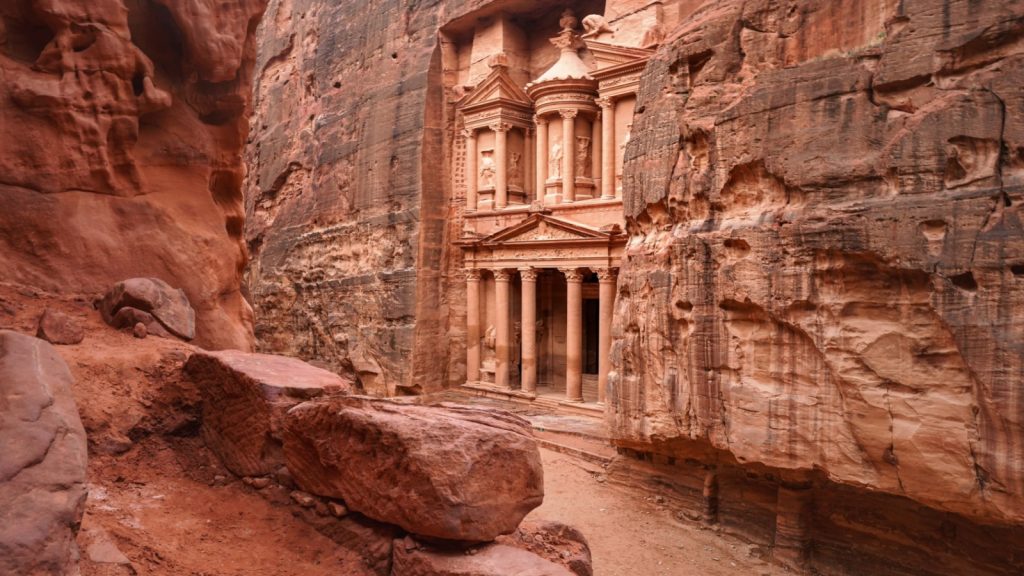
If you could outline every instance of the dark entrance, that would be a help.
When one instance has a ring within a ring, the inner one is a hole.
[[[599,300],[595,299],[584,299],[582,311],[583,315],[583,363],[582,370],[584,374],[590,374],[594,375],[598,374],[599,357],[598,352],[599,330]]]

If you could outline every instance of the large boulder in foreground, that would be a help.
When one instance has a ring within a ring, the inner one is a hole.
[[[232,351],[211,352],[199,351],[191,356],[184,366],[185,374],[197,384],[203,396],[203,435],[208,446],[217,454],[228,469],[239,476],[258,476],[271,473],[284,464],[281,448],[282,419],[290,408],[305,401],[325,395],[350,393],[353,381],[290,357]]]
[[[149,333],[158,334],[165,330],[174,336],[189,341],[195,338],[196,315],[184,291],[179,289],[175,289],[162,280],[155,278],[132,278],[118,283],[105,295],[99,305],[100,311],[105,322],[117,328],[132,327],[141,320],[143,324],[154,324],[147,327]],[[146,322],[151,317],[154,322]]]
[[[39,339],[8,331],[0,331],[0,575],[47,576],[76,572],[79,555],[75,539],[82,517],[86,497],[87,459],[86,437],[71,391],[72,377],[67,366],[51,345]]]
[[[469,553],[459,550],[432,549],[408,538],[395,542],[392,571],[393,576],[573,576],[573,572],[560,565],[547,560],[531,552],[505,544],[490,544],[474,550]]]
[[[350,508],[376,520],[394,524],[414,534],[433,538],[472,542],[487,541],[514,531],[527,513],[543,502],[543,472],[539,451],[528,422],[504,411],[465,407],[446,404],[427,406],[355,396],[326,398],[302,404],[289,411],[285,428],[285,456],[289,470],[302,489],[323,496],[343,499]]]

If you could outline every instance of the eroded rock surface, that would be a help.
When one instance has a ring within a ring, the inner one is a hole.
[[[67,366],[52,346],[42,340],[9,331],[0,331],[0,480],[0,573],[22,576],[50,576],[56,574],[76,574],[79,554],[75,539],[84,510],[86,497],[87,461],[86,436],[71,392],[72,378]]]
[[[164,2],[129,0],[9,0],[0,4],[0,204],[0,264],[6,282],[69,297],[94,297],[125,277],[159,277],[184,290],[197,312],[196,343],[208,347],[250,348],[252,344],[250,309],[239,291],[244,263],[241,151],[247,129],[243,114],[249,100],[251,70],[255,49],[252,33],[267,0]]]
[[[240,476],[261,476],[275,471],[285,463],[281,448],[285,413],[291,408],[305,401],[322,396],[347,393],[352,390],[352,380],[292,358],[234,351],[209,352],[197,350],[186,363],[183,370],[197,385],[203,395],[203,435],[207,445],[219,456],[229,470]]]
[[[361,397],[333,397],[303,403],[289,411],[285,424],[284,449],[287,465],[299,486],[311,493],[344,500],[348,507],[378,521],[394,524],[413,534],[454,541],[490,541],[502,534],[512,533],[528,512],[543,502],[543,472],[538,448],[528,422],[503,411],[447,405],[427,406]]]
[[[854,2],[733,0],[706,3],[658,54],[645,73],[633,139],[627,152],[625,201],[631,239],[619,284],[609,416],[618,444],[675,456],[690,454],[761,464],[782,471],[821,470],[832,482],[901,496],[985,523],[1020,525],[1024,518],[1024,397],[1020,384],[1024,327],[1017,312],[1024,304],[1024,237],[1019,210],[1024,198],[1024,92],[1020,80],[1024,72],[1024,3],[859,0]]]
[[[84,329],[74,318],[60,311],[47,308],[39,319],[36,336],[53,344],[64,345],[72,345],[80,343],[84,338]]]
[[[392,576],[505,576],[511,574],[519,576],[572,576],[572,572],[529,551],[503,544],[491,544],[475,549],[470,554],[460,550],[431,549],[409,538],[395,542]]]
[[[176,290],[162,280],[155,278],[133,278],[117,283],[104,297],[99,306],[104,321],[117,328],[133,328],[138,324],[143,324],[149,334],[159,334],[165,332],[185,340],[192,340],[195,336],[195,312],[183,290]]]

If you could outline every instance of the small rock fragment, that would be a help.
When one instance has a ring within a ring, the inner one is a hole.
[[[291,499],[304,508],[313,508],[316,504],[316,499],[311,495],[303,491],[295,490],[290,493]]]
[[[134,337],[140,339],[144,339],[148,336],[148,331],[145,324],[139,322],[134,325],[133,332]]]

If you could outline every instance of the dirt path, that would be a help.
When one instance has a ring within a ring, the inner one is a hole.
[[[556,520],[575,526],[585,534],[591,547],[596,576],[756,576],[772,574],[771,566],[750,554],[751,546],[734,538],[675,520],[667,510],[637,494],[601,483],[573,457],[542,449],[545,472],[545,503],[530,514],[530,518]]]

